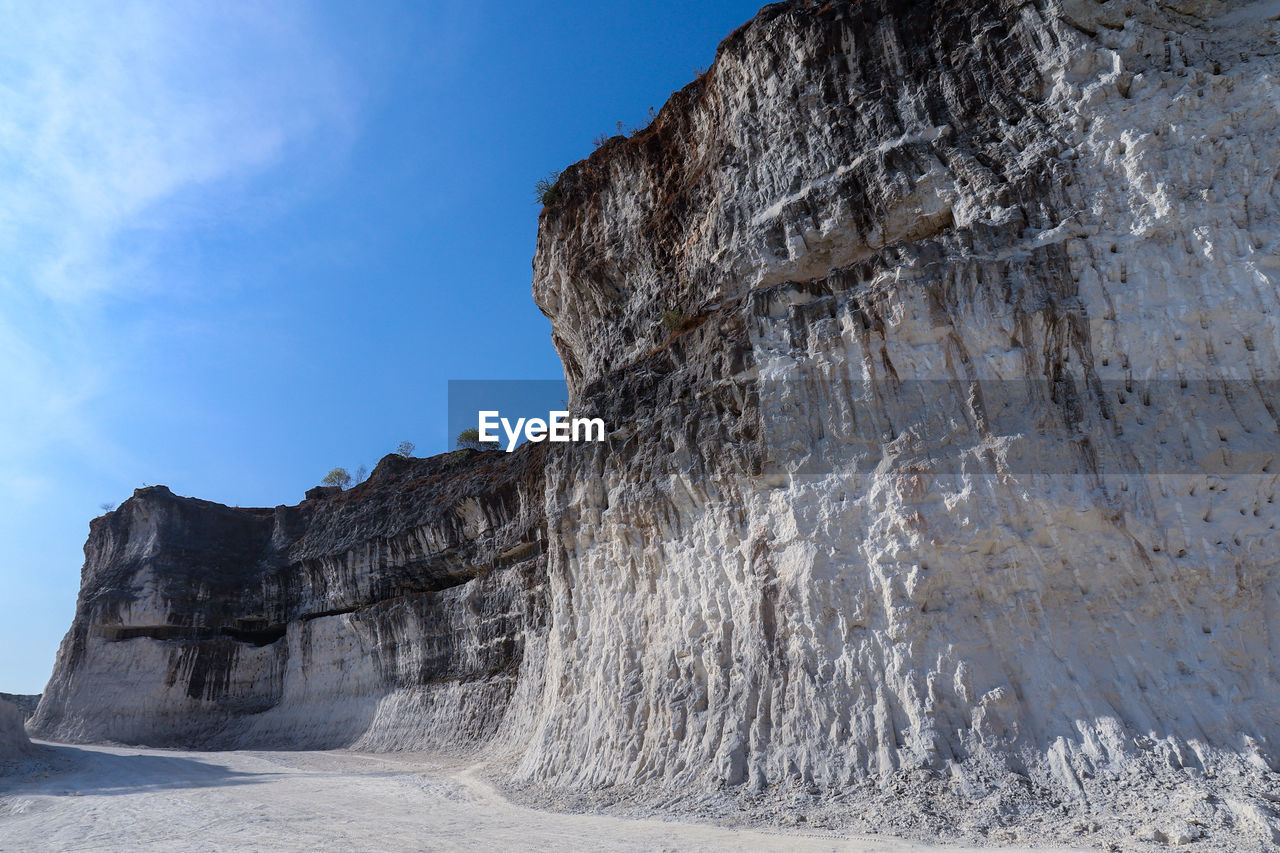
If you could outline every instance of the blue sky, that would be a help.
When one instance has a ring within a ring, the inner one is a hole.
[[[145,483],[234,505],[293,504],[333,466],[371,465],[406,438],[424,455],[445,450],[448,379],[556,379],[562,375],[545,320],[530,300],[530,282],[537,213],[531,190],[537,179],[589,154],[595,135],[636,123],[711,62],[718,40],[757,11],[758,2],[305,2],[194,2],[190,0],[32,3],[0,1],[0,278],[0,692],[40,692],[73,613],[89,520]]]

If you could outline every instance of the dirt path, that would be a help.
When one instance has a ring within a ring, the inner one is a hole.
[[[0,777],[0,851],[211,850],[312,851],[322,849],[361,850],[619,850],[879,851],[885,853],[939,849],[893,839],[878,840],[736,830],[707,825],[537,811],[509,803],[473,769],[427,755],[377,755],[343,752],[191,752],[112,747],[48,745],[56,770]]]

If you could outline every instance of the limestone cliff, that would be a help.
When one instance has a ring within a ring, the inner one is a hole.
[[[22,713],[25,719],[29,719],[34,713],[40,699],[40,695],[20,694],[11,694],[0,692],[0,702],[6,702],[15,707]]]
[[[541,216],[533,286],[569,378],[573,409],[606,418],[609,442],[380,467],[370,485],[277,510],[232,510],[146,490],[92,527],[80,607],[34,725],[54,736],[235,744],[480,745],[507,760],[513,784],[690,803],[774,803],[834,824],[995,837],[1113,833],[1171,842],[1208,837],[1229,850],[1280,840],[1280,718],[1276,380],[1280,378],[1277,6],[1211,0],[794,2],[768,6],[724,42],[710,71],[671,98],[648,129],[609,142],[563,174]]]
[[[76,619],[60,650],[56,670],[31,726],[52,739],[176,745],[234,745],[408,747],[430,741],[464,743],[488,736],[501,718],[522,662],[524,637],[545,613],[541,467],[536,448],[516,455],[464,452],[425,461],[386,456],[367,481],[348,491],[316,488],[300,506],[241,510],[174,495],[161,486],[147,488],[92,524]]]
[[[0,773],[4,770],[4,762],[24,756],[31,752],[31,744],[24,727],[24,716],[21,710],[7,701],[0,700]]]

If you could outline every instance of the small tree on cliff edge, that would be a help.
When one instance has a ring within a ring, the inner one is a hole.
[[[326,486],[337,486],[341,489],[347,488],[351,481],[351,477],[345,468],[338,467],[331,470],[323,479],[322,484]]]
[[[492,446],[481,441],[478,428],[468,428],[459,433],[456,439],[456,446],[461,449],[487,450]]]
[[[412,441],[402,441],[397,447],[395,453],[402,457],[411,458],[417,446]]]

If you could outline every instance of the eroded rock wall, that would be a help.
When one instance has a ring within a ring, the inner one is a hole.
[[[386,457],[367,481],[345,492],[320,489],[298,507],[234,509],[172,494],[164,487],[141,488],[129,501],[92,524],[77,615],[59,654],[55,672],[31,726],[52,739],[197,746],[409,747],[426,744],[467,745],[488,736],[501,718],[522,664],[526,636],[537,634],[544,584],[541,457],[533,447],[519,454],[477,454],[468,450],[425,461]]]
[[[622,420],[611,446],[551,460],[547,475],[551,622],[546,700],[520,776],[590,786],[642,783],[688,791],[742,784],[750,791],[898,791],[882,817],[1029,796],[1031,810],[1088,802],[1112,816],[1125,811],[1116,792],[1131,785],[1155,822],[1149,838],[1195,837],[1209,825],[1256,828],[1251,844],[1272,839],[1280,715],[1276,476],[1277,284],[1277,23],[1269,3],[779,3],[725,41],[710,72],[674,97],[651,127],[568,169],[542,219],[533,283],[581,408],[610,412],[609,391],[629,377],[650,390]],[[1202,815],[1163,792],[1229,774],[1251,779],[1249,791]]]
[[[9,760],[21,758],[30,753],[32,746],[24,727],[24,716],[21,710],[7,701],[0,700],[0,765]],[[4,769],[0,766],[0,772]]]
[[[8,703],[18,708],[23,714],[25,718],[29,719],[34,713],[40,699],[40,695],[22,694],[9,694],[0,692],[0,700]]]

